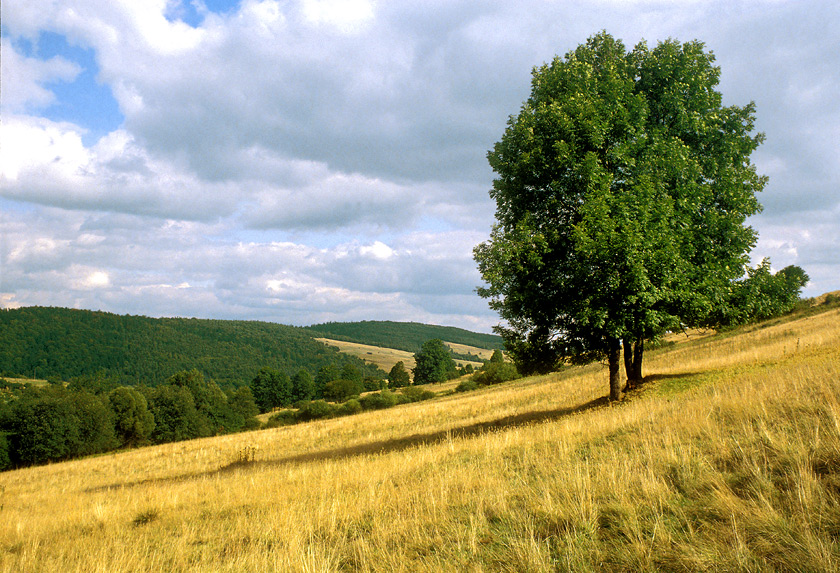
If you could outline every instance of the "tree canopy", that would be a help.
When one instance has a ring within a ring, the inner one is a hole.
[[[423,343],[419,352],[414,355],[415,361],[415,366],[413,370],[413,375],[414,384],[423,384],[444,382],[450,378],[450,373],[456,372],[456,366],[449,349],[440,339],[432,339]]]
[[[394,388],[409,386],[411,382],[410,376],[402,361],[398,361],[391,369],[388,375],[389,387]]]
[[[719,309],[732,303],[733,282],[742,277],[757,235],[744,221],[761,209],[755,195],[766,183],[749,160],[764,136],[754,133],[754,105],[724,106],[717,87],[721,71],[701,42],[663,41],[651,50],[643,41],[631,51],[604,31],[566,55],[533,70],[531,94],[487,157],[496,175],[491,193],[498,206],[490,240],[477,246],[474,255],[486,285],[477,289],[508,324],[496,327],[521,372],[551,371],[564,359],[609,358],[611,397],[620,397],[618,374],[621,343],[637,350],[640,377],[642,342],[680,324],[709,325],[722,316]]]

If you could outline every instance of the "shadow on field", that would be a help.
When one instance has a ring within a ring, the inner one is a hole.
[[[606,406],[609,402],[606,396],[575,407],[522,413],[495,420],[468,425],[443,431],[412,435],[401,438],[371,442],[349,447],[313,452],[269,460],[259,460],[247,462],[234,462],[206,475],[233,471],[244,467],[269,466],[280,466],[290,464],[339,459],[369,454],[389,453],[419,446],[433,445],[453,439],[466,438],[490,432],[554,420],[596,408]]]
[[[173,483],[211,477],[237,471],[263,467],[278,467],[292,464],[343,459],[362,455],[388,453],[420,446],[432,445],[453,439],[473,437],[485,433],[555,420],[565,417],[608,405],[610,400],[605,396],[574,407],[527,412],[489,421],[453,428],[449,430],[412,435],[396,439],[376,441],[343,448],[338,448],[267,460],[235,461],[214,470],[164,478],[155,478],[125,483],[119,483],[91,488],[86,491],[96,491],[134,487],[142,485]]]

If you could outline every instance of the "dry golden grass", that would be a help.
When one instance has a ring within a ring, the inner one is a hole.
[[[346,418],[157,447],[0,474],[0,571],[839,571],[840,562],[840,311],[834,311],[729,335],[692,340],[647,353],[647,383],[628,402],[606,405],[606,373],[598,364],[476,391]]]
[[[471,354],[485,360],[490,360],[494,351],[467,345],[443,341],[445,344],[456,353],[461,354]],[[464,364],[471,363],[474,365],[481,364],[480,362],[474,362],[458,361],[459,363],[463,362]]]
[[[409,371],[415,367],[414,354],[410,352],[350,342],[321,338],[315,339],[329,346],[337,347],[342,352],[359,358],[365,361],[373,364],[387,372],[398,362],[401,360]]]

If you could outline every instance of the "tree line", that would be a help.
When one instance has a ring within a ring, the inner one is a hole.
[[[102,312],[60,308],[27,307],[0,310],[0,376],[17,376],[40,379],[69,380],[75,377],[103,375],[108,378],[117,378],[125,385],[144,384],[152,386],[163,384],[173,372],[195,369],[224,388],[248,385],[251,376],[261,367],[267,366],[292,374],[303,368],[313,373],[323,366],[351,363],[367,376],[381,377],[385,374],[374,366],[315,341],[310,333],[300,328],[265,322],[123,316]]]
[[[396,349],[414,353],[420,351],[422,345],[429,340],[440,339],[453,343],[491,350],[503,348],[503,340],[499,335],[491,334],[477,333],[454,327],[440,326],[409,322],[375,321],[362,321],[358,322],[330,322],[306,327],[317,336],[331,339]],[[460,358],[470,359],[466,356],[455,356]]]
[[[261,428],[257,414],[277,411],[271,425],[349,414],[432,398],[436,393],[413,386],[407,371],[401,362],[393,368],[389,377],[377,376],[351,362],[340,365],[333,363],[322,366],[313,377],[304,367],[290,377],[285,371],[268,366],[261,367],[246,386],[222,388],[197,369],[184,370],[170,376],[162,384],[126,386],[118,377],[110,377],[101,371],[96,375],[75,377],[66,384],[58,381],[45,385],[36,385],[0,378],[0,470],[65,460],[122,449],[186,440]],[[415,356],[418,364],[413,375],[419,384],[438,382],[463,374],[465,370],[456,368],[449,349],[438,339],[427,341]]]
[[[236,432],[261,427],[256,415],[259,411],[249,386],[223,390],[196,369],[170,375],[165,383],[153,387],[144,385],[124,386],[103,377],[79,377],[66,385],[61,383],[36,386],[5,381],[0,396],[0,470],[64,460],[125,448],[172,442]]]

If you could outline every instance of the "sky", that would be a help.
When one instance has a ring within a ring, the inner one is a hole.
[[[565,54],[603,29],[631,47],[640,41],[701,40],[722,69],[720,89],[726,105],[757,104],[757,129],[767,136],[752,160],[770,182],[759,196],[765,210],[748,220],[760,237],[750,256],[755,264],[769,256],[775,270],[795,263],[810,275],[805,297],[840,289],[840,4],[834,0],[667,0],[519,1],[403,0],[4,0],[0,9],[0,307],[39,305],[101,310],[122,314],[258,320],[305,326],[326,321],[397,320],[449,325],[485,332],[500,321],[474,289],[482,283],[471,250],[489,237],[496,206],[488,194],[494,177],[485,157],[529,94],[532,68]]]

